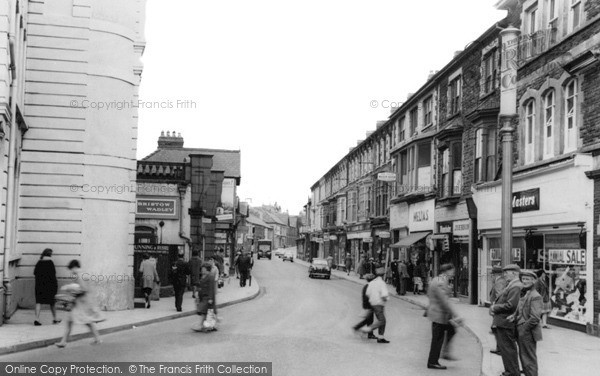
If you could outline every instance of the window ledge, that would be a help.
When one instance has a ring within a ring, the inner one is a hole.
[[[447,196],[440,198],[437,199],[436,202],[439,205],[443,207],[446,206],[450,206],[458,204],[460,202],[461,196],[459,195],[453,195],[451,196]]]

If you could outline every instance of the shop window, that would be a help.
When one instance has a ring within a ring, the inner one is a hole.
[[[587,259],[585,243],[579,233],[571,233],[569,234],[549,234],[545,236],[545,251],[548,262],[549,286],[551,297],[552,309],[550,313],[550,317],[569,321],[585,325],[588,311],[591,307],[588,303],[590,299],[587,289]]]

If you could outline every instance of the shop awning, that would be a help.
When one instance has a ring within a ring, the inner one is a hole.
[[[431,233],[428,231],[424,231],[426,232],[418,232],[412,233],[406,237],[403,238],[398,242],[390,246],[395,248],[408,247],[421,240]]]

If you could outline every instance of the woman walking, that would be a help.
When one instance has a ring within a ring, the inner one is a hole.
[[[41,326],[40,318],[41,306],[43,304],[48,304],[52,313],[53,319],[53,324],[57,324],[61,321],[57,318],[55,306],[55,299],[58,289],[55,266],[51,258],[53,252],[52,249],[47,248],[42,253],[34,269],[35,283],[35,296],[36,300],[35,313],[36,318],[34,322],[34,326]]]
[[[146,304],[146,308],[150,308],[150,296],[155,283],[160,283],[158,275],[156,268],[156,264],[155,260],[150,260],[149,253],[143,253],[143,260],[140,266],[139,271],[142,275],[142,290],[144,294]]]
[[[535,288],[542,297],[542,311],[541,322],[542,328],[546,329],[550,328],[547,324],[547,318],[552,309],[552,305],[550,299],[548,286],[546,282],[547,280],[545,270],[541,269],[536,272],[537,278],[535,284]]]
[[[87,285],[81,277],[80,268],[80,264],[78,260],[72,260],[67,267],[71,271],[74,282],[65,286],[61,290],[66,292],[74,297],[72,308],[66,321],[65,330],[62,340],[55,345],[63,349],[67,344],[68,338],[72,329],[73,324],[82,324],[87,325],[94,337],[92,344],[99,344],[103,342],[100,339],[98,331],[95,324],[104,320],[99,311],[94,305],[91,299]]]
[[[201,269],[202,275],[198,283],[197,290],[198,294],[197,303],[197,313],[199,316],[199,323],[191,328],[196,331],[206,332],[208,330],[204,328],[204,323],[208,314],[209,309],[214,309],[215,293],[215,282],[214,277],[211,272],[212,266],[208,263],[203,264]]]

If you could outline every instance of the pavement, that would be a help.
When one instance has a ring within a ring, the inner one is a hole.
[[[60,340],[64,331],[64,323],[53,325],[51,313],[49,309],[42,310],[40,317],[43,326],[34,326],[35,314],[34,310],[19,309],[0,329],[0,355],[24,351],[52,345]],[[195,315],[196,311],[195,303],[191,292],[186,292],[183,299],[182,312],[177,312],[174,303],[174,297],[161,298],[157,301],[152,301],[150,309],[136,308],[132,310],[112,311],[101,312],[106,316],[106,320],[96,325],[101,335],[132,329],[147,325],[169,320]],[[260,286],[256,280],[252,279],[252,285],[241,288],[237,279],[233,276],[226,280],[224,286],[218,290],[216,300],[218,308],[227,306],[253,299],[260,294]],[[87,327],[82,325],[75,325],[71,334],[69,342],[91,337]],[[62,311],[57,311],[59,319],[63,319],[68,312]],[[140,302],[144,299],[135,299]]]
[[[545,376],[562,376],[570,374],[585,375],[598,375],[600,368],[600,338],[588,335],[577,331],[551,326],[550,329],[543,329],[543,340],[538,343],[537,349],[539,374]],[[458,299],[450,299],[455,303],[455,307],[458,313],[464,320],[464,329],[475,337],[481,348],[482,355],[481,376],[499,376],[504,370],[501,357],[489,352],[496,347],[494,336],[490,333],[491,317],[488,312],[488,308],[459,302]],[[414,295],[412,292],[402,296],[397,294],[393,285],[387,285],[391,296],[413,304],[424,309],[428,304],[428,299],[426,295]],[[360,284],[366,284],[365,280],[360,278],[353,271],[348,276],[346,272],[332,270],[332,276],[348,280]],[[308,263],[301,260],[294,261],[308,267]],[[456,354],[459,358],[462,354]]]

